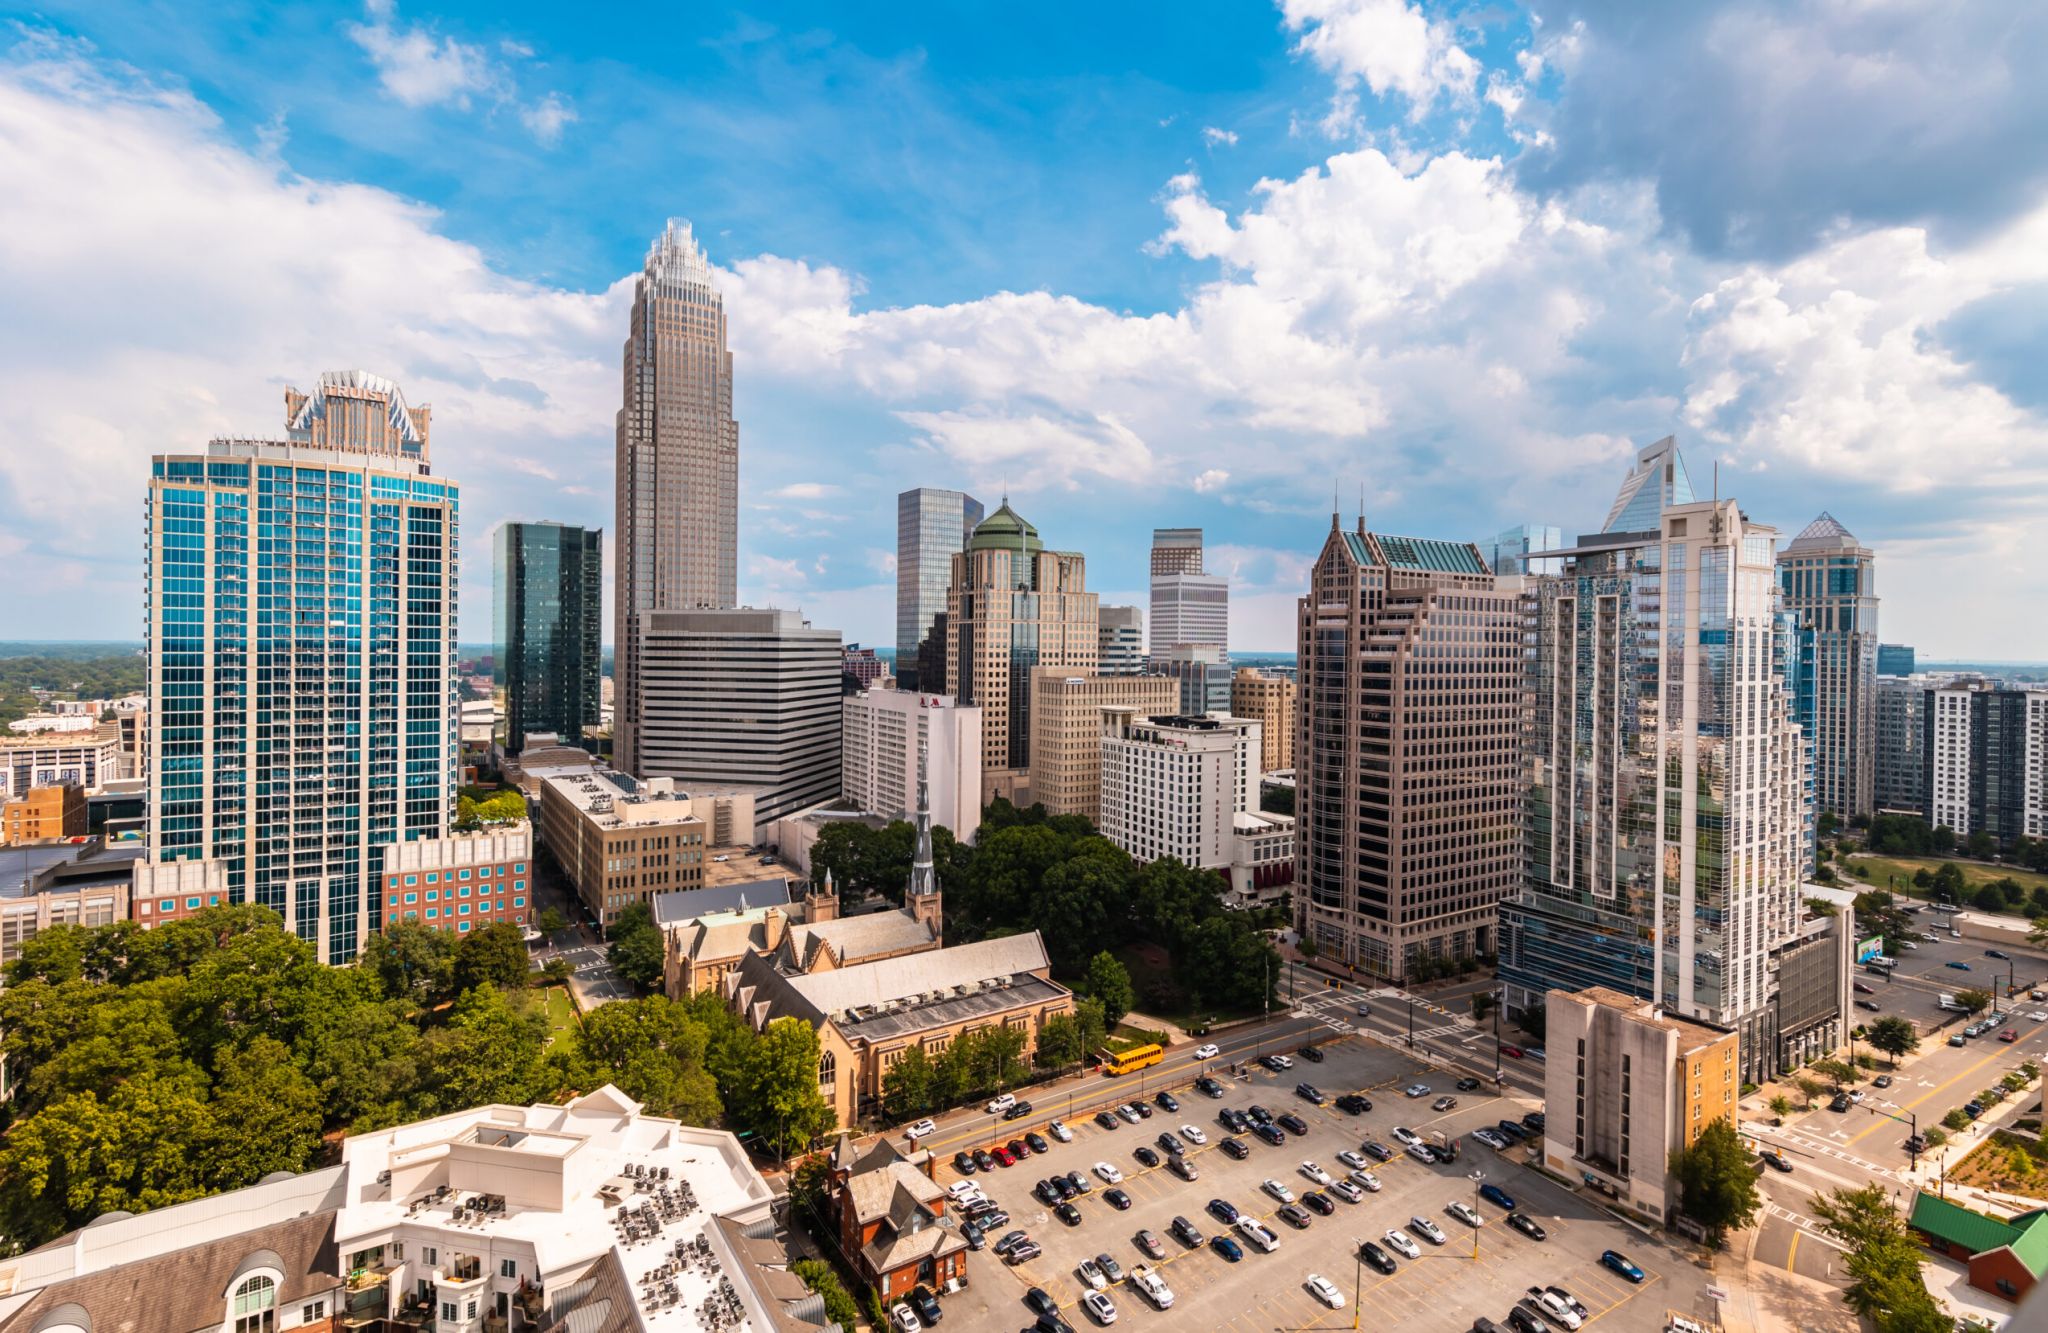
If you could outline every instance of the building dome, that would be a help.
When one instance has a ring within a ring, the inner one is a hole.
[[[1017,550],[1034,554],[1043,548],[1035,528],[1018,514],[1004,501],[995,512],[986,517],[976,528],[968,544],[968,550]]]

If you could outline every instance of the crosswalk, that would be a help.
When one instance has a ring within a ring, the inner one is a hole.
[[[1781,1219],[1796,1227],[1805,1235],[1845,1253],[1848,1247],[1825,1233],[1816,1220],[1767,1200],[1763,1208],[1767,1215]]]
[[[1896,1181],[1900,1178],[1896,1170],[1867,1160],[1808,1131],[1795,1127],[1781,1127],[1745,1120],[1739,1125],[1742,1132],[1753,1137],[1774,1139],[1804,1152],[1820,1154],[1848,1163],[1872,1175]]]

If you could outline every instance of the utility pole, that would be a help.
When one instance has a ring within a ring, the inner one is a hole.
[[[1473,1185],[1473,1200],[1472,1207],[1475,1218],[1479,1217],[1479,1189],[1485,1178],[1484,1170],[1475,1170],[1469,1174]],[[1473,1257],[1475,1261],[1479,1258],[1479,1245],[1480,1227],[1473,1226]]]

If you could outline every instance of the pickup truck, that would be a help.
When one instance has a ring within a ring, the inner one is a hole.
[[[1154,1268],[1141,1264],[1133,1267],[1128,1276],[1128,1283],[1140,1292],[1158,1309],[1163,1310],[1171,1308],[1174,1302],[1174,1294]]]

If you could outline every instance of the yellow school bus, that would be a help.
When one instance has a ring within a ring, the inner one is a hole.
[[[1155,1043],[1135,1047],[1120,1053],[1115,1053],[1105,1050],[1098,1054],[1102,1071],[1106,1076],[1120,1076],[1159,1063],[1163,1058],[1163,1048]]]

